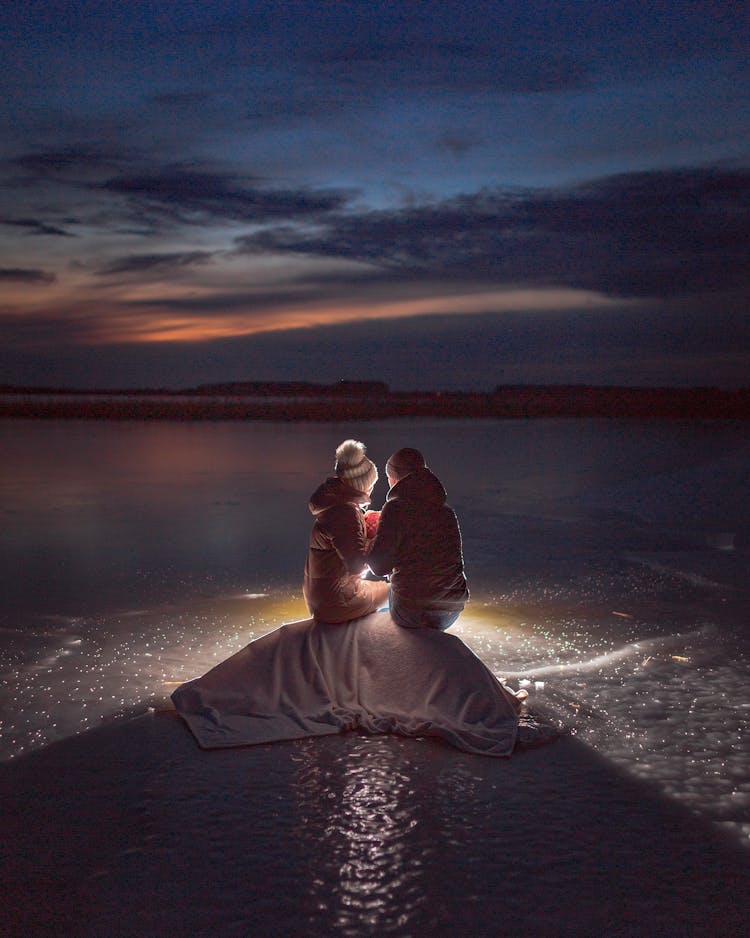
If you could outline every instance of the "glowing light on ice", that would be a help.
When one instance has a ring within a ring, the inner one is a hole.
[[[18,663],[0,677],[0,705],[4,718],[0,725],[0,759],[13,759],[28,751],[81,732],[102,722],[146,712],[148,708],[170,708],[170,692],[183,682],[206,671],[282,621],[299,618],[301,600],[295,596],[248,592],[229,598],[218,598],[148,610],[128,610],[102,618],[61,620],[57,631],[14,630],[11,634],[19,636]],[[75,635],[61,633],[65,627],[76,629]],[[248,598],[258,602],[249,607]]]
[[[526,676],[561,674],[572,671],[584,673],[600,670],[610,667],[615,663],[657,648],[662,650],[670,644],[677,642],[683,644],[703,633],[699,632],[665,637],[659,637],[639,642],[628,644],[603,654],[597,655],[589,659],[574,661],[567,661],[556,664],[529,665],[520,670],[503,670],[503,675],[508,678],[522,678]],[[670,655],[674,660],[689,661],[690,659],[682,656]],[[643,663],[651,659],[647,656]]]

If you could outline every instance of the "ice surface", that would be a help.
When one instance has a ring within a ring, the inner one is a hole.
[[[359,435],[379,462],[400,445],[417,445],[444,481],[462,525],[473,602],[453,629],[497,675],[529,690],[529,708],[544,713],[610,760],[748,843],[750,839],[750,630],[748,620],[750,430],[745,424],[641,424],[594,421],[380,423],[357,427],[47,425],[0,421],[4,459],[0,481],[0,544],[6,561],[0,574],[6,602],[0,617],[0,756],[8,760],[101,723],[167,705],[171,690],[277,625],[305,615],[299,587],[309,524],[306,497],[330,467],[332,449],[344,436]],[[455,461],[456,448],[482,458]]]

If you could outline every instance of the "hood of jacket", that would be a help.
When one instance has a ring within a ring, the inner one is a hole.
[[[401,499],[418,501],[427,505],[439,506],[446,503],[447,495],[445,488],[437,477],[425,466],[414,471],[397,482],[388,492],[386,501]]]
[[[309,505],[310,513],[316,516],[327,509],[337,505],[350,504],[357,506],[367,503],[370,499],[367,495],[354,488],[337,476],[327,478],[315,491],[310,498]]]

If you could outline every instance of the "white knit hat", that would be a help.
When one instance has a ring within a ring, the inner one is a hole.
[[[351,439],[343,442],[336,449],[335,473],[358,491],[368,493],[378,480],[378,471],[375,465],[366,455],[366,446],[362,443]]]

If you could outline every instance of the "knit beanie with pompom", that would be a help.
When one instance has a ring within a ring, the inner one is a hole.
[[[375,465],[366,455],[366,446],[362,443],[351,439],[343,442],[336,449],[335,471],[338,477],[344,480],[354,489],[367,494],[375,484],[378,478],[378,471]]]

